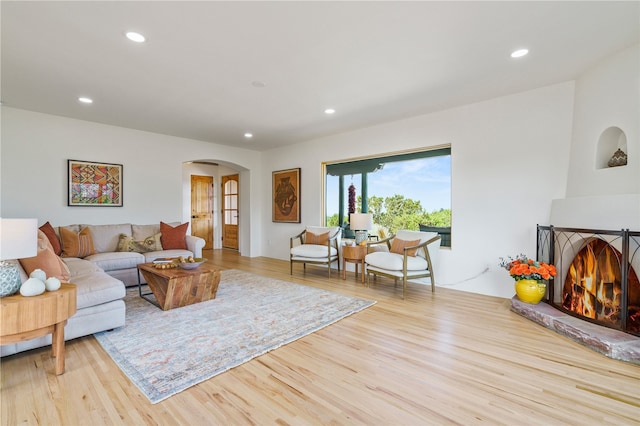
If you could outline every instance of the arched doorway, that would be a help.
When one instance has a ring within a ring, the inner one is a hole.
[[[249,254],[251,245],[249,229],[250,229],[249,209],[251,204],[250,199],[250,171],[246,168],[234,163],[212,159],[201,159],[183,162],[182,173],[182,179],[183,193],[181,205],[183,221],[190,221],[190,231],[192,235],[194,230],[192,214],[192,185],[191,180],[192,176],[210,176],[213,180],[212,192],[213,206],[212,221],[213,227],[212,244],[214,249],[223,249],[223,192],[222,181],[224,176],[238,175],[238,197],[237,250],[244,254]]]

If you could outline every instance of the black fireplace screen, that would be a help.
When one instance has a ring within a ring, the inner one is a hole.
[[[640,270],[640,232],[631,232],[629,230],[611,231],[567,228],[559,228],[551,226],[537,226],[537,260],[554,264],[558,272],[557,278],[550,280],[545,301],[557,308],[579,318],[636,335],[640,335],[640,283],[635,270]]]

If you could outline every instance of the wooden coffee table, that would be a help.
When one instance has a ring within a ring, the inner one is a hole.
[[[220,269],[214,267],[203,265],[191,270],[179,268],[167,269],[161,269],[155,268],[153,263],[138,264],[139,269],[153,293],[146,293],[142,293],[142,284],[139,284],[139,293],[141,297],[163,310],[167,310],[205,301],[215,299],[220,279]],[[151,294],[155,295],[155,300],[149,297]]]
[[[19,294],[3,297],[0,301],[1,308],[0,335],[0,344],[4,345],[28,340],[48,334],[52,334],[52,355],[56,358],[55,371],[57,375],[63,374],[65,369],[64,352],[65,345],[64,334],[64,327],[68,319],[76,313],[76,286],[72,284],[62,284],[59,290],[51,292],[47,291],[41,295],[26,297]]]

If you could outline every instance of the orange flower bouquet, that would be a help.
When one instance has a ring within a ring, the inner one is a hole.
[[[510,257],[506,258],[500,258],[501,261],[500,266],[507,270],[512,277],[517,281],[522,280],[533,280],[540,282],[543,280],[547,280],[551,277],[555,277],[557,272],[555,266],[543,262],[539,262],[528,258],[522,253],[514,258]]]

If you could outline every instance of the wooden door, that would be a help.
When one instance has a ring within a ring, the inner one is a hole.
[[[222,247],[238,250],[238,210],[239,184],[239,174],[222,176]]]
[[[191,231],[192,235],[205,239],[205,244],[204,249],[213,249],[213,177],[209,176],[205,176],[191,175]]]

